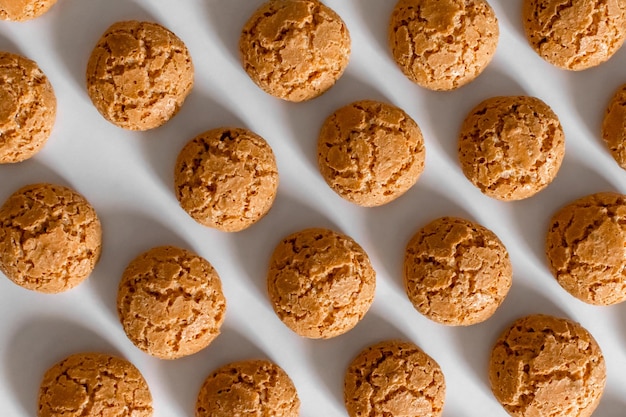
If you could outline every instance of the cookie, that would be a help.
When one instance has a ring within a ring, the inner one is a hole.
[[[195,417],[267,416],[278,417],[299,417],[300,402],[295,386],[287,374],[278,365],[266,360],[245,360],[224,365],[210,374],[204,382],[197,399]]]
[[[551,0],[524,0],[522,15],[525,34],[532,48],[546,61],[560,68],[577,71],[597,66],[612,57],[622,45],[626,37],[626,0],[599,0],[577,1]]]
[[[589,417],[599,403],[606,382],[606,365],[600,348],[592,336],[580,325],[570,320],[537,314],[524,317],[517,320],[500,336],[492,350],[489,366],[489,377],[492,390],[496,398],[510,415],[517,417],[539,416],[556,417]]]
[[[611,154],[618,164],[624,169],[626,169],[626,83],[617,90],[609,103],[604,116],[602,127],[602,136],[609,149]]]
[[[101,353],[79,353],[70,356],[51,367],[45,374],[39,390],[38,407],[38,417],[77,417],[81,416],[98,417],[108,416],[131,417],[149,417],[153,416],[152,398],[146,382],[138,369],[125,359]]]
[[[173,33],[157,23],[133,21],[116,22],[107,29],[97,43],[90,57],[87,68],[87,88],[89,96],[96,108],[106,120],[124,129],[145,131],[161,126],[177,114],[194,85],[194,69],[190,55],[184,43]]]
[[[404,284],[407,295],[416,309],[431,320],[446,325],[465,326],[482,322],[491,317],[507,295],[512,283],[512,266],[506,248],[494,233],[479,224],[460,218],[442,217],[431,222],[418,231],[407,245],[404,263]]]
[[[52,6],[56,4],[57,0],[0,0],[0,19],[11,21],[24,21],[31,20],[40,16],[47,12]]]
[[[374,298],[376,275],[367,255],[361,247],[350,237],[327,229],[311,228],[287,236],[276,247],[271,258],[267,280],[269,296],[274,310],[280,319],[294,332],[307,338],[331,338],[345,333],[351,329],[361,320],[368,310]]]
[[[551,220],[546,241],[546,252],[551,271],[561,286],[571,294],[584,302],[597,305],[612,305],[626,300],[626,276],[624,272],[626,265],[626,196],[618,193],[602,192],[581,198],[563,207],[555,213]]]
[[[48,79],[35,62],[19,55],[6,52],[0,52],[0,164],[20,162],[33,156],[43,147],[50,135],[55,122],[57,105],[54,91]]]
[[[563,159],[565,148],[565,136],[558,118],[548,105],[538,98],[523,96],[491,97],[480,103],[471,111],[462,124],[458,148],[461,167],[466,177],[485,194],[493,198],[506,201],[525,199],[534,195],[549,185],[556,176]]]
[[[348,64],[351,48],[350,34],[343,20],[331,9],[318,0],[269,0],[258,8],[243,27],[239,43],[239,49],[243,67],[254,83],[267,93],[275,97],[294,102],[300,102],[314,98],[322,94],[332,87],[341,76]]]
[[[12,194],[0,208],[0,270],[13,282],[27,289],[45,293],[59,293],[70,289],[78,285],[90,275],[100,257],[102,242],[102,231],[100,222],[94,209],[84,197],[69,188],[57,185],[43,183],[25,186]]]
[[[272,149],[264,139],[249,130],[241,128],[218,128],[203,133],[192,140],[183,148],[178,157],[175,169],[175,192],[181,206],[191,217],[201,224],[227,232],[235,232],[248,228],[268,213],[275,198],[279,181],[277,166]]]
[[[493,10],[485,0],[399,0],[392,13],[389,25],[389,43],[393,58],[404,74],[412,81],[423,87],[433,90],[453,90],[470,82],[480,75],[494,57],[499,37],[499,28],[497,19]]]
[[[363,350],[351,363],[346,372],[344,384],[344,401],[350,417],[368,416],[373,417],[406,416],[434,417],[441,415],[445,397],[445,382],[443,373],[437,362],[412,343],[395,340],[391,340],[378,343]]]
[[[134,259],[125,270],[119,285],[117,297],[117,307],[119,318],[128,337],[138,348],[151,355],[163,359],[174,359],[196,353],[208,346],[219,334],[225,316],[226,304],[218,274],[209,262],[190,251],[170,246],[152,248]]]
[[[318,163],[320,171],[328,185],[343,198],[358,205],[369,207],[385,204],[399,197],[415,184],[424,168],[425,154],[424,142],[420,129],[410,116],[400,109],[390,104],[369,100],[355,102],[339,109],[326,119],[320,133],[318,143]]]

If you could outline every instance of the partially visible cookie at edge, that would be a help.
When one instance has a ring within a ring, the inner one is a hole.
[[[617,89],[610,101],[605,112],[602,127],[602,136],[611,154],[617,163],[624,169],[626,169],[626,83]]]
[[[0,20],[16,21],[20,22],[34,19],[39,17],[48,12],[50,8],[56,4],[58,0],[0,0]]]

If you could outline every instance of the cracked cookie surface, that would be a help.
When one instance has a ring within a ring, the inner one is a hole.
[[[300,403],[295,386],[287,374],[277,365],[267,360],[245,360],[231,363],[223,366],[211,373],[204,382],[197,399],[195,417],[230,417],[234,416],[259,417],[269,416],[276,417],[297,417],[299,413]]]
[[[106,30],[95,47],[90,57],[87,68],[87,89],[92,102],[105,119],[120,127],[131,130],[148,130],[162,125],[172,118],[179,110],[194,84],[194,70],[190,55],[184,43],[172,32],[160,25],[152,22],[125,21],[115,23]]]
[[[274,201],[279,181],[277,166],[272,149],[264,139],[249,130],[241,128],[217,128],[201,134],[188,143],[179,154],[175,170],[175,180],[176,194],[181,206],[190,216],[203,225],[228,232],[236,232],[249,227],[268,213]]]
[[[315,98],[331,88],[341,76],[348,64],[351,48],[351,42],[348,30],[342,19],[331,9],[318,0],[270,0],[257,9],[243,27],[239,43],[239,49],[243,67],[253,82],[268,94],[288,101],[299,102]]]
[[[56,119],[57,102],[53,88],[48,79],[35,62],[19,55],[6,52],[0,52],[0,163],[15,163],[28,159],[34,155],[44,146],[50,135]]]
[[[367,207],[383,205],[399,197],[416,183],[424,168],[425,154],[424,142],[420,129],[411,117],[402,110],[389,104],[370,100],[365,100],[352,103],[339,109],[327,118],[321,130],[318,141],[318,165],[321,173],[328,185],[340,196],[356,204]]]
[[[531,45],[540,56],[548,62],[560,68],[577,71],[596,66],[608,60],[622,45],[626,37],[626,0],[524,0],[522,13],[524,27],[527,39]]]
[[[597,305],[610,305],[626,301],[626,196],[617,193],[603,192],[583,197],[565,206],[555,213],[551,220],[546,240],[546,251],[551,271],[561,286],[571,294],[584,302]]]
[[[485,194],[491,197],[505,201],[518,200],[530,197],[547,187],[556,176],[562,162],[565,150],[565,140],[564,133],[558,118],[548,105],[537,98],[525,96],[491,97],[476,106],[465,119],[461,128],[458,148],[461,167],[466,177]]]
[[[52,6],[56,4],[57,0],[0,0],[0,19],[12,21],[26,21],[39,17],[48,11]]]
[[[78,353],[70,356],[51,367],[45,374],[39,390],[38,417],[107,417],[111,416],[122,417],[149,417],[153,416],[152,398],[148,387],[142,375],[136,367],[124,359],[100,353]]]
[[[404,264],[404,285],[408,296],[416,309],[430,319],[443,324],[452,325],[469,325],[482,322],[491,317],[507,295],[512,283],[512,267],[507,250],[495,234],[479,224],[461,218],[443,217],[431,222],[418,231],[407,245]]]
[[[604,117],[602,127],[602,136],[609,149],[611,154],[618,164],[624,169],[626,169],[626,84],[619,87],[613,96],[607,107]]]
[[[125,270],[118,289],[117,302],[118,315],[128,337],[138,348],[149,354],[162,359],[174,359],[193,354],[205,348],[219,335],[226,311],[226,301],[223,295],[219,276],[209,262],[189,251],[171,246],[155,247],[140,255],[131,262]]]
[[[492,59],[497,47],[499,35],[498,21],[492,8],[485,0],[399,0],[393,11],[389,26],[389,43],[394,60],[406,76],[412,81],[430,90],[450,90],[458,88],[470,82],[480,75]]]
[[[346,372],[344,384],[344,400],[349,417],[380,417],[395,416],[418,417],[433,417],[441,415],[445,398],[445,379],[440,367],[434,360],[413,343],[395,340],[391,340],[378,343],[363,350],[351,363]]]
[[[68,290],[79,284],[90,275],[100,257],[102,242],[102,231],[100,222],[93,207],[80,195],[67,187],[44,183],[25,186],[10,196],[0,209],[0,270],[15,283],[25,288],[45,293],[56,293]]]
[[[580,325],[570,320],[544,315],[530,315],[517,320],[500,336],[492,350],[489,367],[489,377],[493,393],[509,414],[516,417],[587,417],[591,415],[599,403],[606,381],[606,365],[600,348],[592,336]]]
[[[376,275],[367,255],[361,247],[350,237],[327,229],[311,228],[289,235],[278,244],[271,258],[267,281],[269,296],[274,310],[280,319],[294,332],[307,338],[331,338],[349,331],[361,320],[368,310],[374,298]]]

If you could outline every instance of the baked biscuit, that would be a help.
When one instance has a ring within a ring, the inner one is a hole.
[[[331,338],[342,334],[353,328],[367,312],[374,298],[375,286],[375,272],[366,253],[356,242],[349,237],[327,229],[311,228],[286,236],[277,246],[271,258],[267,281],[270,300],[277,315],[291,330],[302,336],[310,338]]]
[[[369,207],[385,204],[399,197],[415,184],[424,169],[425,154],[424,141],[420,129],[410,116],[400,109],[390,104],[369,100],[355,102],[339,109],[326,119],[319,136],[318,145],[318,163],[320,171],[328,185],[343,198],[358,205]]]
[[[125,129],[142,131],[152,129],[162,125],[172,118],[179,110],[194,84],[194,71],[190,55],[184,43],[173,33],[157,23],[133,21],[116,22],[107,29],[98,42],[90,57],[87,68],[87,89],[92,102],[105,119]]]
[[[278,98],[294,102],[300,102],[314,98],[326,92],[340,78],[348,64],[351,48],[351,42],[349,32],[343,20],[331,9],[318,0],[270,0],[257,9],[243,27],[239,43],[239,48],[243,67],[254,83],[267,93]]]
[[[27,21],[39,17],[48,11],[52,6],[56,4],[57,0],[0,0],[0,19],[12,21]]]
[[[616,162],[624,169],[626,169],[626,84],[620,87],[615,93],[610,102],[606,110],[602,126],[602,136]]]
[[[580,325],[570,320],[537,314],[518,319],[500,336],[492,350],[489,367],[489,377],[492,390],[496,398],[510,415],[517,417],[539,416],[554,417],[587,417],[591,415],[599,403],[606,381],[606,365],[600,348],[592,336]]]
[[[468,115],[462,125],[459,142],[459,157],[462,169],[466,177],[485,194],[494,198],[507,201],[524,199],[530,197],[547,187],[555,178],[563,160],[565,148],[565,139],[563,130],[556,114],[541,99],[525,96],[491,97],[477,105]]]
[[[102,242],[102,231],[100,222],[95,211],[85,198],[67,187],[45,183],[25,186],[10,196],[0,209],[0,270],[15,283],[27,289],[45,293],[56,293],[68,290],[78,285],[90,275],[100,257]]]

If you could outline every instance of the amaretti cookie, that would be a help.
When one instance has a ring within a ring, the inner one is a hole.
[[[494,233],[479,224],[460,218],[443,217],[430,222],[416,233],[407,245],[404,263],[404,285],[408,296],[416,309],[430,319],[443,324],[452,325],[469,325],[482,322],[491,317],[507,295],[512,283],[512,266],[506,248]]]
[[[195,417],[267,416],[278,417],[299,417],[300,402],[295,386],[287,374],[277,365],[267,360],[246,360],[227,364],[217,369],[208,376],[201,389],[197,399]]]
[[[604,117],[602,127],[602,136],[609,149],[611,154],[618,164],[624,169],[626,169],[626,83],[615,92],[608,105]]]
[[[276,247],[271,257],[267,281],[269,296],[274,310],[280,319],[294,332],[307,338],[331,338],[342,334],[353,328],[367,312],[374,298],[376,274],[365,251],[351,238],[331,230],[319,228],[310,228],[287,236]]]
[[[352,103],[339,109],[327,118],[322,127],[318,141],[318,164],[321,173],[328,185],[339,195],[349,201],[359,205],[368,207],[381,205],[396,199],[416,183],[424,168],[425,154],[424,142],[421,131],[413,119],[402,110],[390,104],[369,100],[364,100]]]
[[[184,101],[192,89],[194,82],[194,70],[189,52],[184,43],[173,33],[157,23],[133,21],[116,22],[108,28],[97,43],[90,57],[87,68],[87,89],[92,102],[105,119],[118,126],[126,129],[143,131],[161,126],[173,117],[180,109]]]
[[[462,124],[458,146],[460,163],[465,176],[486,195],[503,201],[518,200],[530,197],[547,187],[555,178],[563,160],[565,148],[564,132],[557,116],[544,102],[537,98],[525,96],[490,97],[473,108]]]
[[[218,128],[203,133],[194,138],[183,148],[178,157],[175,169],[175,192],[181,206],[193,219],[206,226],[229,232],[239,231],[249,227],[268,213],[274,201],[279,181],[277,166],[272,149],[264,139],[249,130],[241,128]]]
[[[597,305],[610,305],[626,301],[626,251],[626,195],[610,192],[602,192],[583,197],[568,204],[557,211],[551,219],[546,241],[546,251],[551,271],[561,286],[571,294],[584,302]]]
[[[19,55],[7,52],[0,52],[0,164],[20,162],[33,156],[43,147],[50,135],[55,122],[57,105],[55,94],[48,79],[35,62]]]
[[[369,416],[373,417],[406,416],[433,417],[441,415],[445,399],[445,378],[437,362],[412,343],[398,340],[391,340],[378,343],[363,350],[351,363],[346,372],[344,386],[344,400],[349,417]]]
[[[25,288],[45,293],[56,293],[68,290],[79,284],[90,275],[100,257],[102,242],[102,231],[100,222],[94,209],[84,197],[67,187],[43,183],[25,186],[12,194],[0,208],[0,270],[13,282]]]
[[[408,78],[421,86],[433,90],[450,90],[458,88],[470,82],[480,75],[494,57],[499,37],[498,21],[492,8],[486,0],[399,0],[394,8],[389,25],[389,43],[394,60]]]
[[[570,320],[537,314],[521,318],[512,323],[499,338],[492,349],[489,367],[489,377],[492,390],[496,398],[510,415],[517,417],[539,416],[570,417],[587,417],[591,415],[599,403],[606,381],[606,365],[600,348],[590,333],[580,325]]]
[[[48,11],[52,6],[56,4],[57,0],[0,0],[0,19],[12,21],[27,21],[39,17]]]
[[[267,93],[278,98],[294,102],[300,102],[314,98],[322,94],[332,87],[341,76],[348,64],[351,50],[351,41],[348,29],[342,19],[331,9],[318,0],[269,0],[258,8],[243,27],[239,43],[239,48],[243,67],[254,83]]]
[[[558,67],[569,70],[582,70],[599,65],[611,58],[622,45],[626,37],[626,0],[599,0],[577,1],[549,0],[524,0],[522,14],[525,33],[530,44],[540,56],[548,62]]]
[[[140,255],[131,262],[124,272],[119,286],[117,298],[117,308],[120,320],[129,339],[140,349],[149,354],[162,359],[174,359],[193,354],[205,348],[219,335],[226,311],[226,301],[222,291],[220,278],[210,263],[201,257],[187,250],[170,246],[154,248]]]
[[[152,398],[147,384],[139,370],[125,359],[101,353],[80,353],[72,355],[57,363],[45,373],[39,390],[38,409],[38,417],[77,417],[81,416],[96,417],[112,416],[127,417],[151,417],[153,413]]]

